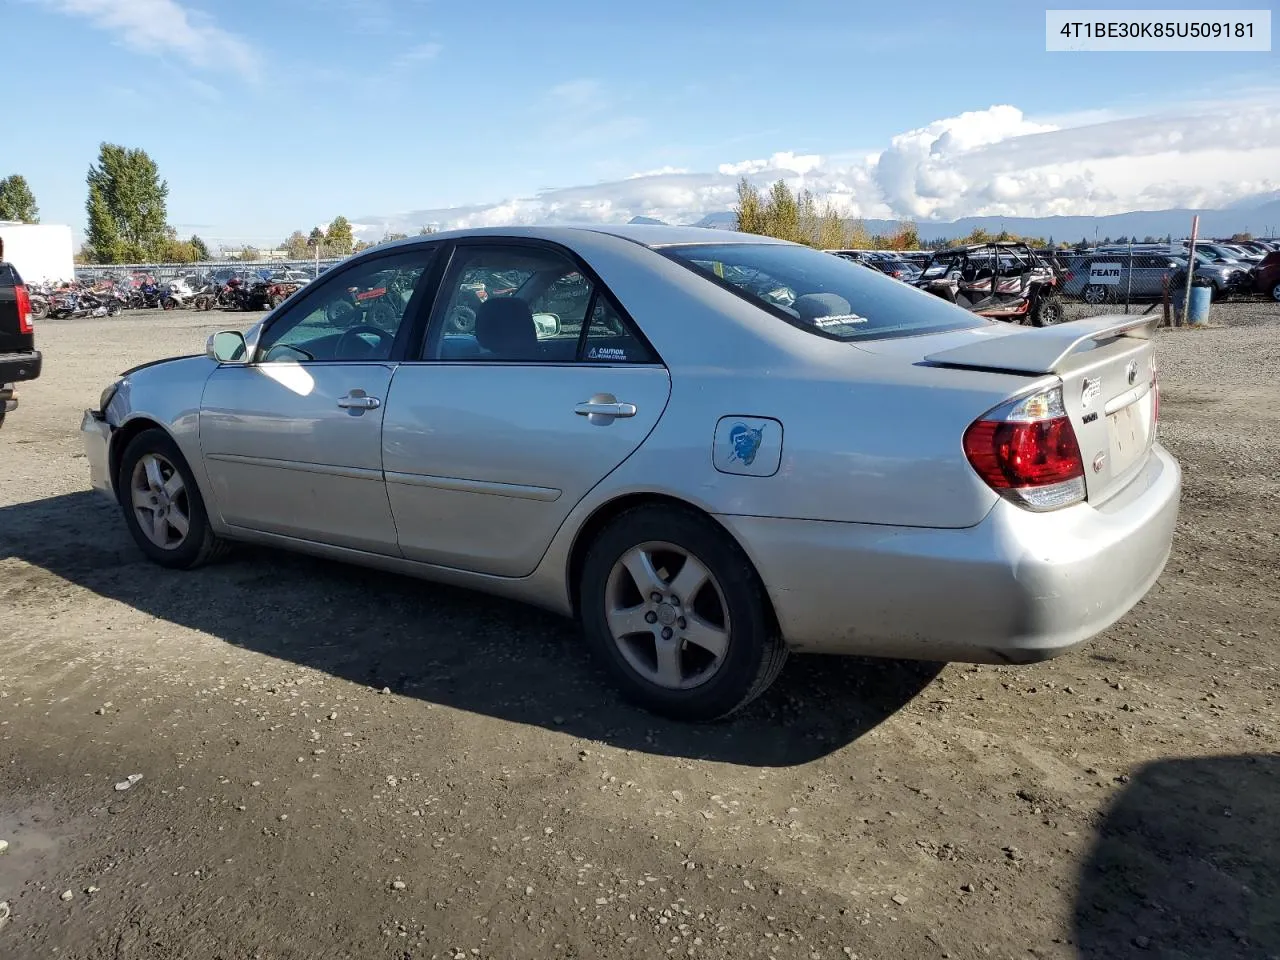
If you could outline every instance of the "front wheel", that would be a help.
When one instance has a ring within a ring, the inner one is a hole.
[[[1272,288],[1271,293],[1272,299],[1280,303],[1280,283],[1278,283]]]
[[[1083,298],[1085,302],[1091,305],[1098,305],[1104,303],[1107,297],[1107,290],[1105,286],[1096,284],[1087,286],[1083,292]]]
[[[49,302],[41,297],[32,297],[30,300],[30,310],[33,320],[41,320],[48,316],[50,308]]]
[[[755,699],[773,683],[785,662],[787,650],[775,626],[765,590],[749,560],[724,529],[699,513],[662,506],[643,506],[623,513],[604,529],[587,552],[580,581],[580,617],[588,644],[629,701],[658,714],[684,721],[710,721],[730,715]]]
[[[173,297],[165,297],[161,305],[163,310],[170,311],[178,308],[179,304],[177,300]]]
[[[123,452],[116,487],[128,529],[141,550],[155,563],[170,568],[191,569],[214,560],[227,550],[226,543],[213,533],[203,501],[193,476],[175,441],[164,431],[157,428],[143,431],[131,440]]]

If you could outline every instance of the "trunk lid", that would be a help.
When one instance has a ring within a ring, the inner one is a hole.
[[[1085,319],[1045,328],[1011,328],[1007,335],[984,338],[924,355],[925,363],[947,367],[1059,377],[1063,385],[1063,400],[1079,444],[1084,463],[1087,499],[1096,505],[1122,489],[1146,463],[1156,436],[1157,393],[1153,333],[1159,317],[1108,316]]]

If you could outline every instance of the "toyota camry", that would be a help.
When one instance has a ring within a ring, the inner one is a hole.
[[[93,484],[119,504],[130,535],[155,563],[196,569],[238,541],[286,548],[516,598],[578,619],[585,641],[627,697],[656,712],[693,721],[727,716],[766,690],[792,651],[1011,664],[1036,662],[1068,651],[1104,630],[1140,600],[1164,568],[1177,515],[1181,470],[1157,440],[1159,397],[1152,317],[1104,316],[1035,329],[992,321],[823,251],[752,235],[703,229],[642,226],[485,228],[384,243],[326,272],[247,330],[214,333],[204,354],[143,365],[112,382],[81,424]]]

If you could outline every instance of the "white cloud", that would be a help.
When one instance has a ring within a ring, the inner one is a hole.
[[[227,68],[248,80],[258,77],[258,58],[249,43],[242,38],[214,25],[209,16],[184,6],[175,0],[35,0],[46,6],[70,15],[83,17],[102,29],[116,34],[121,43],[141,52],[174,56],[193,66],[206,69]]]
[[[489,225],[570,222],[623,222],[638,215],[679,223],[732,209],[740,176],[762,186],[781,178],[794,188],[805,187],[851,216],[949,221],[964,216],[1100,215],[1175,207],[1215,207],[1280,188],[1280,117],[1275,113],[1276,91],[1259,91],[1257,95],[1128,117],[1101,111],[1036,120],[1012,105],[998,105],[946,118],[894,136],[879,153],[837,156],[779,151],[767,158],[720,163],[713,173],[666,167],[595,185],[544,190],[532,196],[462,207],[412,211],[398,216],[361,218],[369,235],[434,223],[444,228]],[[590,112],[603,94],[595,81],[576,81],[556,89],[557,101]]]

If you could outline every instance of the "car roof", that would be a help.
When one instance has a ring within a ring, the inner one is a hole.
[[[573,245],[575,238],[582,239],[584,234],[607,234],[653,248],[681,245],[739,243],[784,244],[788,242],[764,236],[736,231],[690,226],[677,226],[650,224],[582,224],[573,225],[489,227],[461,229],[414,237],[391,244],[378,245],[380,249],[401,245],[411,245],[418,242],[479,237],[539,239]]]

